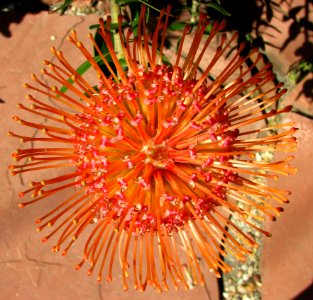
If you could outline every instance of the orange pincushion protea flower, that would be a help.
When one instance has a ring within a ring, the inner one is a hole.
[[[290,107],[277,110],[266,110],[274,105],[285,91],[280,89],[282,85],[268,87],[275,77],[267,63],[251,76],[252,69],[262,62],[262,56],[254,50],[246,56],[241,56],[241,46],[211,82],[207,77],[223,59],[223,55],[237,36],[228,39],[222,34],[216,51],[201,73],[199,67],[206,55],[212,41],[224,25],[214,23],[209,35],[205,37],[204,32],[208,24],[203,16],[195,32],[187,55],[182,59],[184,43],[190,28],[184,29],[176,58],[172,64],[164,64],[161,60],[169,15],[162,10],[151,41],[146,29],[145,7],[141,11],[137,36],[122,30],[122,18],[119,19],[119,35],[126,66],[122,65],[115,53],[110,31],[110,18],[105,25],[101,20],[98,32],[106,44],[114,66],[104,57],[90,33],[89,37],[111,76],[107,76],[73,31],[68,39],[88,60],[97,74],[97,79],[91,83],[79,75],[59,50],[51,49],[59,64],[45,61],[48,68],[42,72],[47,78],[67,88],[65,92],[33,75],[34,84],[25,84],[26,88],[36,92],[36,96],[27,96],[32,103],[31,109],[19,104],[23,110],[47,119],[46,123],[36,123],[13,117],[22,125],[39,129],[42,135],[33,137],[9,133],[25,142],[35,142],[35,147],[17,150],[12,156],[18,161],[26,158],[32,160],[25,164],[9,166],[13,175],[42,169],[63,168],[63,175],[32,182],[32,187],[20,194],[21,198],[30,193],[34,199],[20,204],[21,207],[45,200],[56,193],[65,199],[51,211],[37,220],[39,231],[47,227],[53,228],[43,241],[58,233],[60,238],[52,249],[66,254],[76,239],[88,232],[82,261],[77,265],[77,270],[86,262],[90,263],[89,275],[97,268],[99,282],[105,272],[108,281],[112,280],[112,267],[117,256],[121,268],[124,289],[128,289],[128,278],[132,277],[134,288],[143,291],[149,284],[160,291],[168,288],[168,278],[176,288],[180,284],[188,288],[181,261],[187,260],[195,282],[204,283],[197,256],[201,254],[209,269],[218,275],[231,269],[220,257],[229,253],[241,260],[257,244],[229,220],[229,215],[234,215],[261,232],[270,235],[252,224],[247,217],[253,217],[250,212],[239,207],[238,203],[258,209],[273,219],[283,210],[273,203],[286,203],[288,192],[265,186],[250,179],[251,175],[277,179],[277,174],[287,175],[295,170],[287,164],[293,157],[274,162],[256,161],[256,152],[273,151],[288,151],[295,148],[294,128],[292,123],[271,126],[261,122],[270,117],[289,111]],[[250,137],[262,132],[273,132],[272,136]],[[55,101],[58,105],[54,106],[46,100],[39,99],[41,95]],[[62,196],[65,189],[73,191],[70,197]],[[252,62],[248,68],[245,63],[248,59]]]

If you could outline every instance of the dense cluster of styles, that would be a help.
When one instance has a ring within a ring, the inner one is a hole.
[[[230,49],[236,37],[218,33],[225,27],[223,23],[212,25],[210,34],[204,35],[209,22],[202,16],[194,33],[190,34],[188,25],[183,31],[177,53],[172,63],[164,63],[162,59],[168,23],[168,11],[161,12],[153,35],[147,32],[144,6],[141,11],[137,36],[129,29],[123,30],[120,16],[118,29],[124,65],[115,52],[110,29],[110,19],[100,21],[98,32],[108,47],[110,59],[102,53],[91,34],[90,39],[109,75],[106,74],[73,31],[68,39],[89,61],[98,77],[92,83],[79,74],[61,52],[53,48],[52,52],[58,63],[43,61],[47,68],[42,71],[45,81],[32,74],[33,84],[24,84],[33,94],[26,97],[32,104],[30,108],[20,104],[20,108],[29,112],[34,121],[13,117],[19,124],[39,130],[35,136],[26,136],[10,132],[11,136],[18,137],[29,146],[17,150],[13,156],[18,163],[9,167],[13,175],[40,170],[61,169],[58,176],[31,182],[31,188],[20,193],[21,197],[31,195],[32,199],[20,204],[21,208],[37,202],[43,204],[57,194],[56,207],[37,220],[39,231],[51,227],[50,233],[44,237],[43,242],[58,234],[58,239],[52,250],[66,254],[76,239],[85,235],[86,241],[82,259],[76,269],[89,262],[89,276],[97,269],[97,279],[101,281],[104,273],[108,281],[112,280],[112,270],[115,260],[120,265],[124,289],[128,289],[128,278],[132,277],[134,288],[143,291],[149,284],[160,291],[168,289],[168,278],[177,289],[180,284],[188,289],[187,279],[182,267],[183,262],[187,263],[195,283],[203,284],[204,280],[200,266],[199,256],[217,276],[231,269],[221,258],[229,253],[241,260],[257,245],[248,235],[237,228],[229,219],[230,215],[236,216],[257,230],[270,235],[253,224],[252,208],[256,208],[274,220],[282,212],[281,204],[286,203],[289,192],[260,184],[252,179],[256,176],[272,179],[295,172],[288,164],[292,157],[272,162],[256,161],[256,153],[268,151],[289,151],[295,149],[294,124],[266,125],[265,119],[290,111],[290,106],[278,110],[272,109],[285,91],[280,84],[274,86],[270,64],[265,64],[256,49],[243,56],[241,46],[225,62],[225,55]],[[185,51],[186,38],[190,39],[189,50]],[[213,53],[211,43],[219,42]],[[259,72],[252,72],[257,67]]]

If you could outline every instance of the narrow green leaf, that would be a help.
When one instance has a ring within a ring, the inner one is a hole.
[[[94,36],[94,39],[96,43],[102,54],[106,55],[109,51],[102,37],[98,32],[99,31],[97,31]],[[98,54],[98,53],[95,47],[94,48],[94,56],[97,56]]]
[[[208,24],[206,28],[204,33],[206,34],[210,34],[212,27],[213,24],[211,23],[209,24]]]
[[[172,31],[179,30],[183,30],[185,27],[187,23],[186,22],[179,21],[171,23],[168,27],[168,29]]]
[[[100,24],[92,24],[94,25],[90,25],[89,28],[90,30],[94,29],[98,29],[100,26]]]
[[[91,65],[89,61],[86,61],[80,65],[76,70],[78,74],[82,75],[83,74],[91,67]],[[69,89],[65,86],[62,86],[60,90],[60,92],[64,93]],[[98,64],[101,60],[101,57],[99,56],[95,56],[94,59]],[[73,84],[74,81],[70,78],[68,78],[67,81],[71,84]]]
[[[124,70],[128,67],[126,60],[124,58],[120,58],[122,59],[119,59],[119,62],[121,66]]]
[[[111,23],[110,25],[110,29],[113,33],[114,32],[118,29],[119,25],[118,23]],[[90,26],[89,27],[90,30],[94,29],[98,29],[100,26],[99,24],[95,24]],[[129,26],[129,23],[127,22],[123,22],[122,24],[122,28]],[[107,22],[103,23],[106,24],[106,23]]]
[[[159,12],[162,12],[159,9],[154,6],[152,6],[152,5],[147,2],[149,1],[139,0],[123,0],[118,3],[122,6],[125,6],[131,3],[136,3],[136,2],[138,3],[139,2]]]
[[[162,54],[162,62],[167,65],[171,64],[170,63],[169,59],[168,58],[165,54]]]
[[[58,12],[56,11],[61,11],[60,14],[63,15],[69,6],[72,4],[73,0],[64,0],[63,4],[62,4],[50,13]]]
[[[232,15],[221,6],[215,3],[209,2],[211,3],[207,3],[207,6],[212,8],[226,16],[230,16]]]
[[[137,11],[135,16],[133,20],[132,21],[132,28],[134,36],[137,36],[138,34],[138,28],[139,18],[140,16],[139,11]]]

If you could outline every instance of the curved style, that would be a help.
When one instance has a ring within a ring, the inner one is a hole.
[[[10,132],[11,136],[19,138],[28,145],[35,143],[12,154],[17,162],[28,159],[27,163],[16,164],[9,167],[13,175],[59,168],[60,176],[32,181],[32,187],[20,193],[21,197],[31,195],[32,199],[21,203],[20,208],[35,203],[43,206],[53,195],[58,194],[59,201],[52,210],[37,220],[39,231],[51,227],[50,233],[42,239],[45,243],[52,235],[60,236],[52,251],[61,251],[65,255],[76,240],[85,236],[86,241],[81,262],[77,266],[77,270],[85,263],[89,263],[89,276],[96,270],[99,282],[105,274],[108,281],[112,281],[112,271],[115,260],[120,266],[125,290],[131,280],[136,290],[144,291],[149,284],[160,291],[167,290],[169,280],[176,288],[181,285],[188,289],[187,279],[182,267],[182,261],[187,263],[195,282],[203,285],[204,281],[198,257],[202,257],[208,268],[217,275],[231,270],[220,257],[230,254],[241,260],[257,245],[247,234],[236,227],[229,219],[230,215],[240,218],[254,229],[270,235],[253,224],[253,207],[274,220],[282,211],[281,204],[288,202],[288,191],[266,186],[253,179],[257,176],[273,180],[296,171],[288,164],[292,156],[274,162],[258,161],[256,156],[258,152],[295,150],[294,123],[274,125],[264,121],[290,110],[290,108],[272,109],[285,91],[280,84],[273,85],[274,76],[270,64],[263,63],[262,55],[255,50],[244,56],[241,45],[225,62],[225,53],[230,50],[236,37],[220,33],[225,24],[214,23],[209,34],[204,34],[209,22],[202,16],[192,37],[188,52],[183,55],[190,28],[186,27],[183,31],[177,53],[172,63],[162,62],[168,22],[168,11],[162,10],[152,36],[148,33],[144,6],[141,11],[137,35],[122,28],[122,17],[119,18],[118,34],[121,45],[119,55],[115,54],[109,20],[100,22],[98,33],[106,44],[110,56],[104,56],[90,33],[89,37],[98,54],[96,60],[73,31],[67,40],[78,48],[93,68],[95,80],[91,82],[77,72],[61,51],[51,48],[56,62],[43,61],[47,68],[42,71],[46,81],[32,74],[33,83],[24,85],[34,94],[26,96],[32,104],[30,108],[20,104],[20,108],[39,121],[25,120],[15,116],[14,121],[38,130],[37,136],[26,136]],[[214,53],[211,48],[214,39],[219,41]],[[64,197],[65,189],[70,196]]]

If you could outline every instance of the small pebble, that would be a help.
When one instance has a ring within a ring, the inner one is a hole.
[[[246,294],[246,290],[244,286],[238,286],[237,291],[238,289],[238,292],[242,294]]]
[[[251,277],[247,274],[244,274],[242,277],[243,280],[246,281]]]

